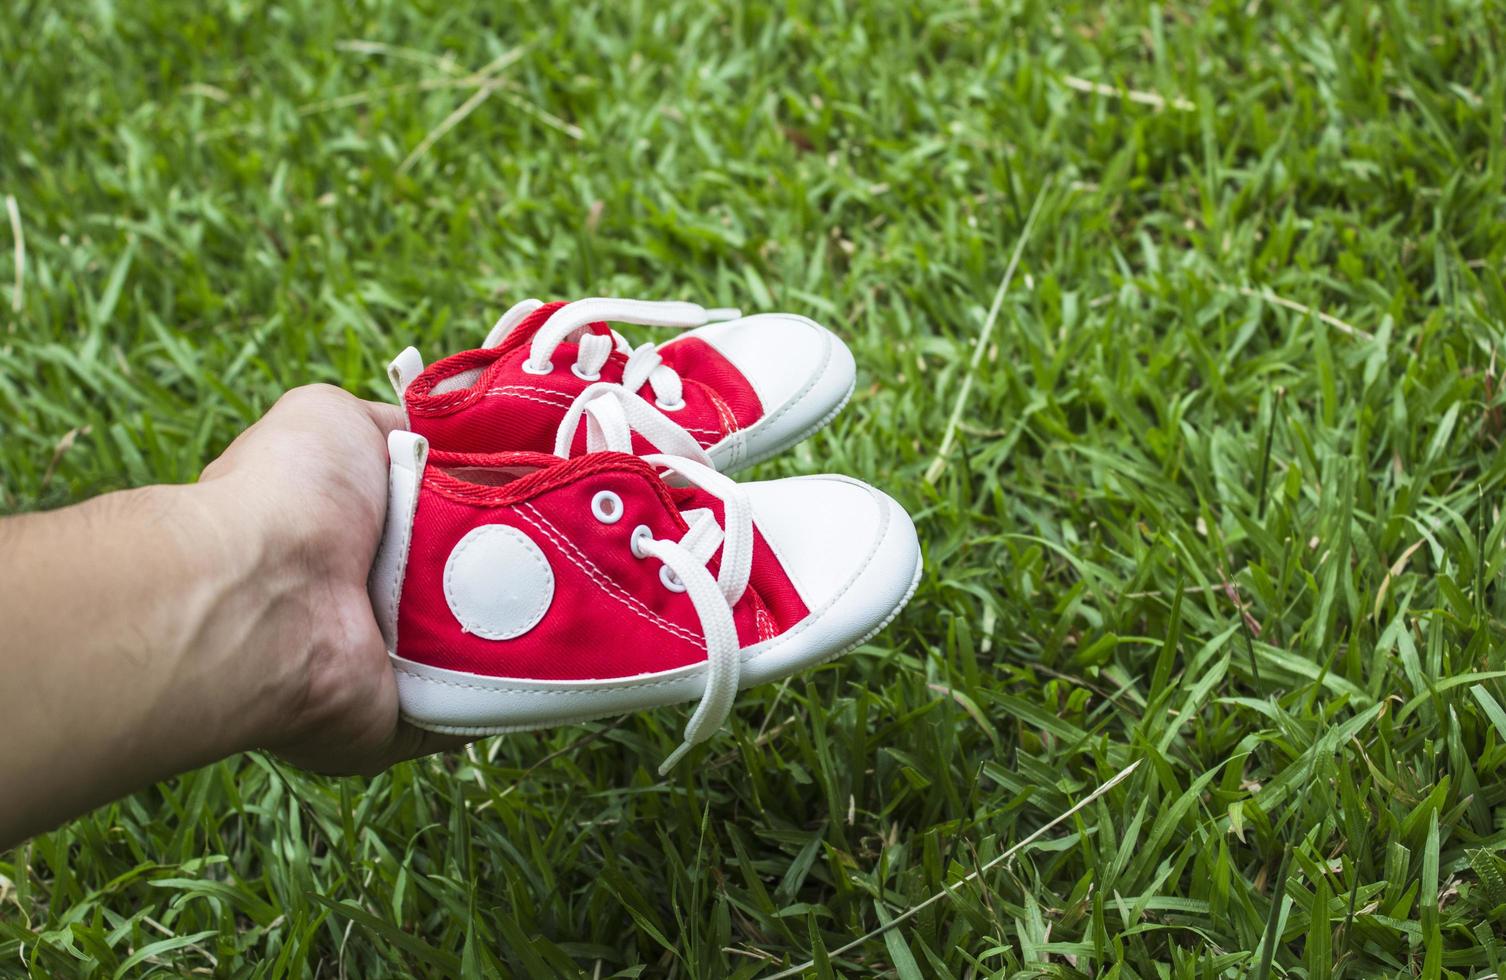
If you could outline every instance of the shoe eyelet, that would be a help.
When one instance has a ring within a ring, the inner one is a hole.
[[[522,364],[522,369],[525,373],[542,376],[551,374],[554,370],[553,363],[546,361],[541,365],[535,366],[531,358],[525,358]]]
[[[619,495],[611,491],[601,491],[593,497],[591,507],[593,515],[600,523],[610,525],[618,523],[623,517],[625,510],[623,502]]]
[[[572,364],[571,369],[572,373],[578,378],[589,383],[598,382],[601,378],[601,373],[598,371],[592,374],[586,374],[581,371],[579,364]]]
[[[641,560],[649,557],[648,553],[642,549],[642,542],[652,539],[652,531],[645,525],[639,525],[633,531],[630,543],[631,550],[634,557]]]
[[[671,413],[683,410],[687,405],[682,395],[678,402],[670,404],[665,403],[656,398],[654,403],[660,410]]]
[[[672,572],[668,566],[662,566],[660,572],[660,579],[665,588],[672,592],[679,593],[685,593],[687,588],[677,575]]]

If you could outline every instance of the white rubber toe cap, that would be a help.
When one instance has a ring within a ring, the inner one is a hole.
[[[719,468],[728,473],[750,466],[796,444],[826,425],[849,399],[855,383],[855,362],[849,350],[833,332],[807,318],[793,314],[771,313],[711,324],[686,333],[683,338],[697,338],[713,347],[744,375],[758,396],[764,412],[759,422],[708,449]]]
[[[817,610],[826,606],[853,580],[862,565],[869,560],[886,515],[883,496],[865,485],[839,477],[807,477],[750,484],[745,487],[752,504],[755,523],[775,553],[808,609]]]
[[[921,572],[921,553],[914,525],[901,506],[882,492],[857,481],[837,476],[819,476],[744,484],[752,504],[755,524],[775,553],[810,612],[807,619],[779,638],[746,651],[746,684],[759,683],[762,676],[778,677],[836,654],[867,638],[893,618],[913,593]]]

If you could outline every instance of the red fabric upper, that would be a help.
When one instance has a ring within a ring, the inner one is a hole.
[[[688,594],[671,592],[660,581],[661,562],[634,557],[630,544],[634,527],[647,525],[656,538],[678,540],[688,529],[680,511],[710,506],[721,520],[721,503],[701,490],[669,488],[644,461],[618,453],[596,453],[567,461],[534,453],[470,455],[433,451],[420,487],[407,567],[399,603],[397,653],[400,657],[441,668],[491,676],[544,680],[619,679],[704,662],[706,651],[699,620]],[[520,530],[543,551],[556,581],[550,609],[536,627],[515,640],[495,641],[464,632],[449,607],[442,585],[446,563],[461,538],[475,527],[500,523]],[[741,645],[746,646],[777,636],[809,613],[773,552],[755,528],[755,549],[749,590],[733,611]],[[603,489],[618,493],[626,507],[623,519],[602,525],[592,515],[591,498]],[[472,481],[503,478],[513,477],[501,486]]]
[[[414,379],[403,396],[411,430],[427,438],[433,447],[456,452],[553,451],[557,428],[576,397],[591,383],[581,379],[571,370],[578,353],[578,344],[562,343],[551,357],[555,370],[547,375],[530,374],[522,369],[532,337],[564,302],[543,305],[519,324],[497,348],[466,351],[435,362]],[[763,417],[763,408],[754,389],[741,372],[713,347],[695,338],[685,338],[661,349],[661,357],[682,376],[686,407],[668,415],[706,448]],[[467,387],[435,394],[433,389],[445,379],[479,367],[481,376]],[[621,383],[627,357],[615,351],[601,371],[601,382]],[[652,452],[656,449],[635,434],[635,452]],[[576,437],[576,450],[585,449],[584,425]],[[591,324],[592,332],[609,333],[606,323]],[[652,389],[646,386],[638,393],[653,402]]]

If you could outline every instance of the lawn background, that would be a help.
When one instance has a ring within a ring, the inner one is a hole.
[[[890,488],[917,516],[929,573],[909,609],[885,634],[839,663],[744,697],[728,732],[663,781],[652,774],[684,721],[679,709],[537,736],[510,736],[366,781],[317,779],[257,753],[185,775],[0,856],[0,972],[50,976],[763,976],[814,959],[811,975],[1217,977],[1489,976],[1505,958],[1506,591],[1501,590],[1506,216],[1506,13],[1499,2],[795,2],[218,2],[9,0],[0,24],[0,509],[46,508],[126,485],[186,480],[289,386],[322,380],[385,399],[384,361],[409,342],[431,357],[477,344],[500,309],[525,296],[624,295],[800,311],[834,326],[860,362],[858,396],[834,427],[758,475],[841,470]],[[985,874],[963,881],[1139,759],[1131,777]],[[952,885],[951,892],[883,936],[834,952]]]

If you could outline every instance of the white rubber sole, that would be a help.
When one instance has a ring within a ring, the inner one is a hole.
[[[442,733],[476,736],[547,728],[699,699],[705,689],[706,669],[704,662],[665,672],[606,680],[544,681],[486,676],[437,668],[392,655],[403,717],[415,726]],[[833,659],[868,641],[892,622],[917,590],[924,569],[913,524],[900,506],[885,495],[886,509],[883,524],[872,550],[849,582],[825,608],[813,612],[782,635],[742,650],[741,689],[779,680]]]

